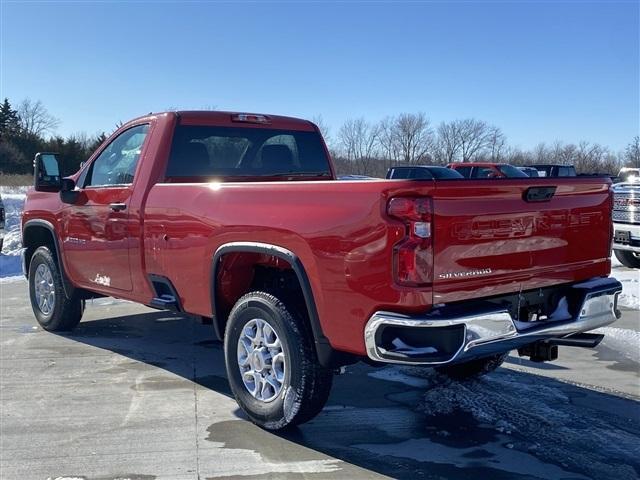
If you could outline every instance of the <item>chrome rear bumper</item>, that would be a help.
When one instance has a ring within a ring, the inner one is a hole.
[[[437,365],[462,362],[512,350],[536,341],[557,337],[564,337],[577,333],[585,332],[614,322],[620,315],[617,309],[617,298],[623,286],[613,278],[599,278],[572,285],[571,290],[574,305],[572,314],[565,296],[546,321],[524,322],[513,319],[507,307],[478,307],[471,311],[445,307],[435,309],[423,316],[411,316],[385,311],[376,312],[368,321],[364,333],[367,355],[372,360],[387,363]]]

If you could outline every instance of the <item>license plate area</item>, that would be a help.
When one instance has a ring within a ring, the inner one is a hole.
[[[626,231],[616,230],[614,236],[614,242],[616,243],[623,244],[627,244],[627,245],[631,243],[631,236],[630,231]]]

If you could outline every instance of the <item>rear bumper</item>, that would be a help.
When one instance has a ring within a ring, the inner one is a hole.
[[[621,315],[617,309],[617,298],[623,286],[613,278],[597,278],[571,286],[572,299],[559,306],[548,320],[533,322],[521,322],[513,318],[507,308],[491,308],[476,307],[471,311],[467,309],[441,307],[423,316],[411,316],[385,311],[377,312],[370,318],[365,328],[365,343],[368,357],[377,362],[420,365],[437,365],[459,363],[512,350],[539,340],[567,336],[595,329],[614,322]]]
[[[614,240],[613,247],[614,250],[622,250],[631,251],[636,253],[640,253],[640,225],[636,224],[620,223],[613,222],[614,231],[618,231],[629,232],[630,239],[630,243],[619,243]]]

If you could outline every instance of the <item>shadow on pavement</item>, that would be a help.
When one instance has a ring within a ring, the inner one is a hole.
[[[264,431],[245,421],[231,420],[214,423],[207,427],[207,440],[224,443],[224,448],[242,448],[259,452],[266,460],[297,461],[306,449],[292,448],[301,446],[381,474],[403,479],[436,478],[460,479],[563,478],[637,478],[640,473],[640,422],[637,402],[610,394],[597,392],[535,375],[502,369],[483,379],[462,383],[449,381],[425,369],[387,367],[377,369],[357,364],[336,378],[330,400],[321,414],[309,423],[286,432],[275,434]],[[212,327],[202,325],[194,318],[175,316],[165,311],[82,322],[75,331],[63,336],[78,342],[115,352],[136,361],[153,365],[229,397],[231,393],[224,374],[222,344],[213,340]],[[293,473],[278,478],[308,478]],[[236,417],[244,418],[238,408]],[[334,478],[342,478],[338,471]]]

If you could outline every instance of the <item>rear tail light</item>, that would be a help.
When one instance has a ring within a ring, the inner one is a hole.
[[[254,123],[265,124],[270,123],[270,118],[264,115],[256,114],[240,113],[242,114],[233,114],[230,119],[234,122]]]
[[[388,201],[387,210],[388,215],[405,223],[406,227],[406,236],[394,246],[394,274],[396,283],[408,286],[419,286],[426,285],[432,282],[433,260],[432,231],[433,217],[431,199],[426,197],[394,197]]]

